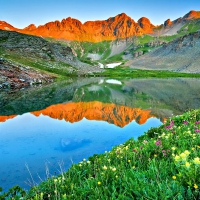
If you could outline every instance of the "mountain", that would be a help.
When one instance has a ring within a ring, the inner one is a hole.
[[[178,38],[166,44],[161,47],[154,50],[149,53],[137,58],[127,62],[125,65],[129,66],[133,68],[142,69],[165,70],[167,70],[179,72],[196,73],[200,73],[200,65],[199,67],[200,59],[200,31],[196,31],[198,32],[191,33]]]
[[[147,33],[153,33],[152,30],[153,26],[148,19],[139,19],[140,23],[137,23],[132,19],[124,13],[123,13],[105,20],[97,21],[88,21],[83,24],[77,19],[69,18],[64,19],[60,22],[61,21],[50,22],[42,26],[37,27],[37,28],[32,25],[22,30],[23,33],[43,36],[46,37],[51,37],[59,39],[82,41],[98,42],[104,40],[114,40],[118,38],[125,38],[130,37],[134,35],[141,35]]]
[[[148,18],[144,17],[141,18],[136,22],[124,13],[111,17],[106,20],[88,21],[83,24],[78,20],[73,18],[69,17],[60,21],[49,22],[43,25],[36,27],[33,23],[23,29],[18,29],[7,23],[3,21],[0,21],[0,29],[5,30],[17,31],[22,33],[58,39],[70,40],[95,42],[99,42],[105,40],[114,40],[120,38],[125,38],[137,35],[138,36],[145,34],[154,34],[154,30],[161,32],[158,34],[173,34],[177,32],[186,22],[191,20],[200,18],[200,11],[196,11],[192,10],[181,18],[179,18],[173,21],[169,19],[165,21],[163,25],[157,27],[152,24]],[[162,29],[158,28],[162,26]],[[174,29],[169,32],[172,28]]]
[[[122,13],[114,17],[111,17],[106,20],[92,21],[88,21],[83,24],[78,20],[69,17],[61,21],[57,21],[46,23],[45,25],[41,25],[37,27],[33,24],[32,24],[27,27],[23,29],[17,29],[8,24],[2,25],[0,29],[6,30],[7,26],[9,28],[7,30],[12,30],[27,34],[41,36],[46,37],[50,37],[60,39],[82,41],[97,42],[105,40],[114,40],[118,38],[125,38],[130,37],[136,35],[141,35],[149,33],[153,33],[153,29],[155,26],[151,24],[150,20],[144,17],[143,17],[136,22],[124,13]]]
[[[0,21],[0,30],[14,31],[21,30],[16,28],[4,21]]]

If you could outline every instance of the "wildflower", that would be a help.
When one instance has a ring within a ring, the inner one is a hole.
[[[83,160],[84,161],[86,161],[85,157]]]
[[[88,164],[90,164],[90,161],[87,161]]]
[[[107,170],[107,168],[104,164],[103,169],[106,170]]]
[[[195,124],[200,124],[200,121],[196,121]]]
[[[101,183],[102,182],[98,181],[98,185],[101,185]]]
[[[108,159],[108,162],[110,162],[110,159]]]
[[[132,160],[128,160],[129,164],[131,161]]]
[[[188,169],[190,167],[190,163],[188,162],[186,162],[185,165]]]
[[[180,156],[183,160],[185,160],[187,156],[187,154],[183,153],[181,153]]]
[[[131,168],[135,169],[135,166],[134,166]]]
[[[176,148],[177,147],[174,147],[170,148],[174,151]]]
[[[155,143],[156,146],[160,146],[162,144],[161,140],[157,140]]]
[[[56,179],[54,179],[55,184],[58,180]]]
[[[196,129],[198,130],[195,130],[196,133],[200,133],[200,130]]]
[[[200,158],[199,157],[195,157],[197,158],[194,158],[193,162],[196,164],[200,164]]]
[[[143,148],[141,145],[140,147],[141,151]]]
[[[187,121],[183,121],[183,124],[188,125],[188,122]]]
[[[194,188],[197,189],[198,189],[198,185],[196,184],[194,184]]]
[[[157,154],[154,154],[154,157],[157,157]]]
[[[116,171],[116,170],[115,166],[113,169],[112,167],[112,171]]]
[[[83,166],[81,165],[83,164],[79,164],[79,167]]]
[[[118,178],[117,174],[115,177]]]
[[[193,146],[192,150],[194,151],[195,149]]]
[[[176,177],[177,176],[172,176],[172,180],[173,178],[175,181]]]
[[[149,142],[146,140],[143,141],[144,145],[145,144]]]
[[[186,151],[185,149],[184,154],[189,155],[190,153],[187,149]]]
[[[175,157],[175,161],[178,161],[180,158],[180,156],[176,155]]]

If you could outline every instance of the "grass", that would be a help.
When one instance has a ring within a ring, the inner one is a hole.
[[[137,78],[146,77],[144,78],[153,77],[163,78],[176,77],[194,77],[199,78],[200,76],[200,74],[182,73],[169,71],[161,70],[144,70],[134,69],[127,67],[117,66],[119,67],[117,67],[113,69],[105,69],[105,71],[101,73],[97,73],[94,75],[98,76],[113,77],[126,77]]]
[[[0,48],[0,55],[3,55],[4,59],[8,60],[17,65],[22,65],[37,69],[38,69],[44,72],[48,72],[51,73],[59,79],[57,80],[63,79],[63,76],[76,76],[76,69],[70,65],[66,63],[52,60],[46,60],[38,58],[28,57],[26,57],[20,54],[13,52],[5,51],[4,49]]]
[[[17,186],[4,193],[0,194],[1,198],[16,199],[67,199],[122,199],[120,200],[128,199],[196,199],[200,199],[200,145],[200,109],[191,111],[179,116],[175,116],[167,120],[166,123],[157,128],[152,128],[137,140],[131,139],[124,143],[115,147],[110,151],[103,154],[94,155],[87,160],[85,159],[77,164],[73,164],[69,170],[56,177],[53,177],[36,186],[32,187],[29,191],[25,191]]]

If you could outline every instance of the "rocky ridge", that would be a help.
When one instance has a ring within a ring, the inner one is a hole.
[[[171,28],[177,27],[176,33],[187,21],[200,18],[200,11],[196,11],[192,10],[184,16],[172,21],[169,19],[165,21],[163,25],[161,25],[162,29],[153,25],[148,18],[144,17],[141,18],[136,22],[124,13],[111,17],[106,20],[88,21],[83,24],[78,20],[73,18],[69,17],[60,21],[49,22],[43,25],[36,27],[33,23],[23,29],[18,29],[7,23],[3,21],[0,21],[0,29],[14,31],[16,31],[27,34],[66,40],[96,42],[107,40],[114,40],[120,38],[126,38],[134,36],[139,36],[145,34],[161,34],[167,34]]]
[[[83,24],[78,20],[69,17],[61,21],[57,21],[46,23],[45,25],[41,25],[37,27],[33,23],[27,27],[23,29],[18,29],[8,24],[0,26],[0,29],[7,30],[12,30],[27,34],[41,36],[46,37],[50,37],[58,39],[73,40],[80,41],[99,42],[105,40],[114,40],[118,38],[125,38],[133,36],[153,33],[153,29],[155,26],[151,24],[150,20],[144,17],[143,17],[136,22],[124,13],[122,13],[114,17],[111,17],[106,20],[92,21],[88,21]],[[8,26],[8,29],[4,28]]]
[[[168,70],[179,72],[196,73],[200,73],[200,66],[199,68],[200,59],[199,54],[200,56],[200,31],[196,31],[198,32],[191,33],[183,36],[163,45],[163,46],[157,49],[153,50],[153,51],[138,58],[127,62],[126,65],[131,67],[134,68],[141,69]]]

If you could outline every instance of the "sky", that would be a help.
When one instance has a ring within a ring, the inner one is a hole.
[[[172,20],[182,17],[191,10],[200,11],[200,0],[70,0],[5,0],[1,0],[0,9],[0,21],[5,21],[10,24],[17,28],[23,28],[33,23],[37,26],[42,25],[48,22],[58,20],[60,21],[65,18],[70,17],[80,20],[83,24],[85,21],[104,20],[113,17],[121,13],[125,13],[129,16],[136,21],[141,17],[145,17],[149,18],[153,25],[158,25],[163,24],[165,20],[169,18]]]

